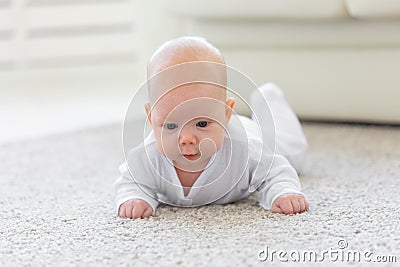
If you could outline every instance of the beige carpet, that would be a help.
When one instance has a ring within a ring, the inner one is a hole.
[[[292,216],[273,214],[257,206],[254,195],[245,201],[229,205],[194,208],[161,207],[154,218],[143,220],[118,219],[114,213],[114,196],[112,184],[118,173],[118,165],[123,161],[120,125],[115,125],[29,141],[2,145],[0,152],[0,266],[44,265],[59,266],[77,265],[82,266],[120,265],[151,266],[259,266],[278,265],[281,260],[295,261],[297,256],[306,251],[314,251],[324,266],[352,263],[352,260],[330,258],[324,251],[353,252],[367,253],[370,258],[361,257],[360,262],[355,262],[351,266],[368,266],[375,260],[394,260],[388,256],[396,256],[398,265],[400,257],[400,127],[385,127],[306,123],[304,128],[310,144],[310,148],[305,174],[301,177],[303,188],[310,201],[310,212]],[[266,254],[261,252],[267,248],[269,253],[276,251],[274,259],[261,260]],[[303,266],[308,266],[311,261],[299,259]],[[385,263],[378,266],[397,265]],[[276,257],[281,250],[281,258]]]

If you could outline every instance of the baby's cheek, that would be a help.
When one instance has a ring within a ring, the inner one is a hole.
[[[164,135],[160,140],[158,143],[158,145],[160,152],[168,158],[170,159],[174,159],[178,156],[176,155],[180,155],[179,148],[176,136],[172,136]]]
[[[218,143],[214,140],[210,138],[205,138],[203,139],[202,139],[199,145],[199,149],[202,156],[203,157],[211,157],[211,155],[217,152],[218,148]]]
[[[224,129],[221,127],[219,126],[215,129],[209,134],[208,138],[212,140],[213,142],[213,146],[214,146],[216,151],[215,152],[220,148],[223,142],[224,136]]]

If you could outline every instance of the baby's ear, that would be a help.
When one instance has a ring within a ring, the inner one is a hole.
[[[228,123],[230,119],[234,105],[235,105],[235,99],[232,97],[228,98],[228,99],[225,104],[226,104],[226,109],[225,113],[226,123]]]
[[[151,117],[151,108],[149,103],[147,103],[144,105],[147,117],[150,124],[152,124]]]

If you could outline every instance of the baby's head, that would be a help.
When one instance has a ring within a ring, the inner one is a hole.
[[[213,46],[203,39],[198,37],[183,37],[167,42],[160,47],[151,58],[148,64],[147,73],[148,78],[149,102],[145,106],[146,112],[154,133],[159,151],[173,162],[174,166],[184,171],[195,172],[202,171],[205,167],[214,153],[221,147],[224,136],[224,129],[230,118],[235,102],[233,98],[227,99],[226,84],[226,68],[224,60],[218,49]]]

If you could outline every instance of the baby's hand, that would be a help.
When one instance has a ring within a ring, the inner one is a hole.
[[[134,200],[129,200],[123,203],[120,207],[119,212],[119,216],[123,218],[130,218],[134,219],[139,218],[147,218],[151,216],[153,211],[152,207],[145,201],[138,199],[132,199]]]
[[[291,214],[300,213],[305,211],[309,209],[309,204],[307,200],[305,199],[303,195],[295,194],[288,194],[278,197],[274,202],[272,208],[272,212],[279,213],[287,214]]]

